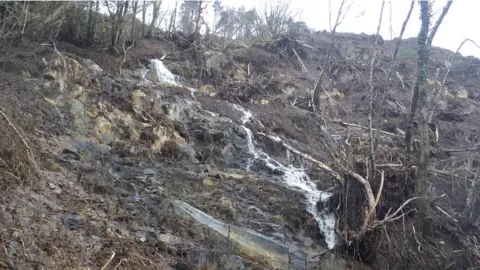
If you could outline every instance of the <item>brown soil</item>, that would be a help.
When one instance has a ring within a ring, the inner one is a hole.
[[[165,201],[167,196],[179,197],[209,214],[230,222],[263,232],[274,233],[276,228],[248,223],[258,213],[252,210],[252,205],[268,213],[265,220],[279,222],[294,231],[303,230],[318,246],[323,244],[311,215],[305,212],[304,197],[270,181],[271,175],[252,176],[246,175],[240,179],[215,173],[216,163],[198,173],[200,165],[187,162],[184,156],[171,156],[180,151],[173,146],[155,155],[150,152],[123,160],[125,168],[120,182],[108,168],[111,158],[87,153],[69,152],[74,122],[70,113],[56,109],[39,90],[43,82],[44,65],[42,58],[51,54],[54,50],[29,44],[25,47],[5,49],[6,55],[0,59],[0,87],[3,91],[0,98],[2,142],[0,146],[0,217],[0,245],[6,250],[0,254],[0,267],[7,269],[99,269],[108,264],[107,269],[194,269],[183,253],[193,247],[209,250],[229,250],[228,243],[172,213]],[[205,109],[239,121],[238,114],[225,101],[240,103],[254,113],[254,120],[250,125],[253,131],[277,135],[297,149],[329,165],[334,166],[324,142],[322,127],[327,122],[308,107],[309,92],[319,71],[326,43],[324,34],[318,33],[303,37],[305,43],[316,47],[316,51],[301,47],[287,38],[249,48],[228,49],[223,52],[229,64],[219,69],[206,67],[202,50],[194,50],[173,40],[138,40],[136,46],[128,51],[123,68],[132,69],[142,65],[145,59],[158,58],[166,54],[166,63],[177,74],[185,77],[190,85],[212,84],[220,95],[216,97],[196,97]],[[435,212],[433,238],[420,238],[413,214],[367,234],[364,241],[338,247],[335,251],[348,259],[352,269],[427,269],[436,268],[467,269],[479,263],[459,240],[460,236],[478,236],[478,224],[465,228]],[[343,95],[335,99],[334,116],[350,123],[366,125],[366,65],[360,60],[347,61],[339,48],[326,77],[332,79],[324,86],[337,89]],[[468,158],[473,158],[478,167],[479,151],[449,153],[445,148],[467,148],[478,143],[480,118],[477,111],[463,117],[461,121],[437,120],[441,137],[432,151],[432,166],[452,170],[462,167]],[[377,213],[378,220],[413,196],[414,171],[403,169],[386,169],[386,182]],[[341,218],[340,228],[356,229],[363,214],[359,206],[365,203],[363,191],[357,182],[347,178],[345,184],[328,204]],[[437,204],[458,218],[464,207],[469,180],[466,175],[432,175],[432,197],[448,194]],[[467,101],[477,106],[480,95],[476,88],[478,59],[461,58],[448,82],[448,87],[464,87],[471,98]],[[403,86],[398,80],[390,80],[388,99],[407,105],[414,61],[410,56],[413,42],[406,40],[397,69],[407,84]],[[123,56],[111,56],[99,48],[81,49],[67,43],[59,43],[56,48],[65,53],[94,60],[110,76],[118,75]],[[118,92],[103,89],[93,95],[108,100],[122,111],[133,111],[132,103],[124,103],[134,86],[121,85]],[[378,157],[387,163],[403,162],[402,140],[383,138]],[[354,129],[355,148],[345,152],[357,162],[352,166],[360,173],[364,174],[365,138],[363,131]],[[341,35],[342,46],[357,45],[366,53],[371,49],[372,36]],[[285,149],[257,136],[259,145],[273,157],[284,160]],[[154,180],[138,179],[139,170],[152,165],[155,158],[162,163],[156,168],[160,177]],[[447,58],[444,50],[434,49],[429,69],[431,75]],[[159,234],[180,236],[187,240],[175,248],[158,241]],[[381,128],[403,128],[405,115],[388,118]],[[324,188],[334,185],[324,173],[311,169],[310,174]],[[377,73],[387,66],[391,43],[385,42],[384,54]],[[161,89],[179,98],[186,98],[190,94],[174,87]],[[310,75],[305,75],[300,71],[293,48],[299,52]],[[329,127],[335,135],[346,136],[348,128],[335,124]],[[139,183],[143,202],[134,201],[136,191],[128,185],[133,182]],[[464,108],[466,100],[449,100],[450,108]],[[154,118],[169,128],[181,130],[180,124]],[[150,146],[153,140],[146,132],[139,147]],[[207,172],[215,188],[205,187],[203,180]],[[161,184],[169,194],[164,194],[155,187]],[[375,192],[379,185],[378,178],[372,185]],[[268,104],[258,104],[260,99],[268,100]],[[251,75],[244,74],[251,64]],[[199,139],[185,135],[187,141]],[[111,154],[120,154],[121,147]],[[348,74],[356,74],[348,80]]]

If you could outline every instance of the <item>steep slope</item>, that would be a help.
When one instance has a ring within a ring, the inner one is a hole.
[[[340,186],[332,175],[293,151],[290,147],[336,169],[327,140],[335,142],[335,151],[346,153],[345,160],[363,174],[366,132],[347,123],[366,126],[367,103],[367,80],[373,37],[365,35],[341,34],[323,84],[328,94],[322,114],[336,117],[329,127],[330,139],[325,136],[326,119],[312,112],[308,102],[325,55],[329,35],[318,33],[284,38],[249,48],[219,48],[206,42],[203,47],[177,44],[182,39],[141,40],[128,52],[122,71],[118,69],[121,59],[65,44],[57,44],[58,51],[32,44],[26,49],[13,48],[1,63],[4,93],[0,102],[7,117],[3,126],[8,143],[2,144],[2,187],[0,241],[7,251],[0,256],[0,266],[7,268],[97,269],[204,269],[398,269],[443,267],[466,269],[476,264],[473,237],[478,236],[478,220],[467,225],[453,222],[461,217],[472,178],[468,172],[458,172],[470,159],[470,171],[478,166],[479,151],[456,151],[478,145],[478,59],[460,57],[453,64],[446,91],[435,114],[439,140],[432,150],[431,198],[437,198],[432,208],[440,207],[434,239],[423,239],[411,229],[417,225],[411,215],[371,233],[355,247],[342,242],[342,229],[357,226],[365,200],[361,186],[342,174],[346,185]],[[392,80],[384,85],[384,70],[389,68],[392,42],[384,42],[380,60],[375,69],[377,88],[388,91],[381,129],[392,134],[403,128],[415,66],[414,42],[405,39]],[[385,185],[377,214],[379,220],[412,196],[412,171],[387,167]],[[379,155],[385,163],[397,164],[403,161],[401,136],[381,135]],[[428,68],[431,77],[438,68],[442,75],[453,53],[435,48]],[[374,190],[378,190],[378,183],[372,183]],[[163,61],[151,60],[165,56]],[[338,245],[331,250],[333,240]]]

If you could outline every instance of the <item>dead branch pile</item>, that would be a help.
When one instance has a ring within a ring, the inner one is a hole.
[[[239,100],[242,102],[248,102],[252,100],[256,100],[261,98],[261,97],[277,95],[282,93],[282,82],[271,73],[270,77],[260,75],[250,78],[247,80],[226,80],[220,88],[220,95],[222,99],[229,100]]]
[[[259,42],[253,45],[258,48],[260,48],[266,51],[279,56],[282,60],[292,61],[292,63],[296,63],[297,56],[303,59],[308,58],[307,48],[295,39],[291,37],[287,36],[282,36],[274,40],[267,42]]]
[[[0,142],[0,176],[4,185],[21,182],[30,182],[35,178],[40,176],[37,165],[35,161],[35,150],[30,145],[25,135],[20,127],[15,123],[11,119],[7,112],[2,108],[0,108],[0,134],[2,134],[2,139]]]

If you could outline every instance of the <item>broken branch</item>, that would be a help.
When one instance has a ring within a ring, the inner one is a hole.
[[[285,143],[279,138],[271,135],[268,135],[264,133],[258,132],[259,135],[266,137],[276,142],[281,143],[282,146],[292,152],[313,163],[317,165],[320,168],[326,171],[332,175],[337,181],[343,185],[343,179],[340,175],[340,174],[335,171],[331,168],[322,162],[318,160],[315,159],[309,155],[301,152],[300,151]]]

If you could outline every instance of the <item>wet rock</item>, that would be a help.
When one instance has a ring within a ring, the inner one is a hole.
[[[172,264],[173,269],[178,270],[191,270],[192,268],[187,264],[183,262],[176,262],[173,266]]]
[[[92,75],[97,76],[103,73],[103,69],[97,64],[91,60],[89,59],[81,58],[80,61],[92,74]]]
[[[226,164],[231,164],[234,162],[233,145],[232,143],[228,143],[221,151],[222,157]]]
[[[304,246],[310,248],[311,248],[314,243],[314,242],[311,238],[307,237],[306,237],[303,242]]]
[[[182,144],[180,144],[180,146],[183,152],[190,160],[194,162],[198,162],[197,158],[196,157],[196,152],[194,146],[190,144],[184,143]]]
[[[62,150],[62,157],[67,159],[80,160],[80,155],[77,150],[78,149],[70,148],[66,148]]]
[[[76,230],[84,227],[86,223],[85,222],[78,214],[74,212],[69,215],[61,217],[61,220],[64,226],[70,230]]]
[[[160,234],[157,236],[157,240],[167,245],[178,245],[182,244],[183,240],[179,237],[169,234]]]
[[[319,269],[326,270],[345,270],[347,269],[347,265],[345,260],[331,253],[329,253],[324,256],[323,256],[321,262],[320,260],[320,265]]]
[[[230,253],[225,252],[209,250],[204,250],[197,249],[193,250],[187,250],[187,260],[191,263],[198,266],[208,266],[208,269],[215,270],[234,270],[247,269],[244,261],[241,257],[229,254]]]
[[[103,144],[98,144],[96,147],[96,149],[98,153],[98,154],[103,155],[105,156],[110,154],[111,148],[109,145]]]
[[[152,176],[156,175],[156,171],[153,169],[149,168],[145,168],[143,171],[144,176],[145,175],[149,175]]]

